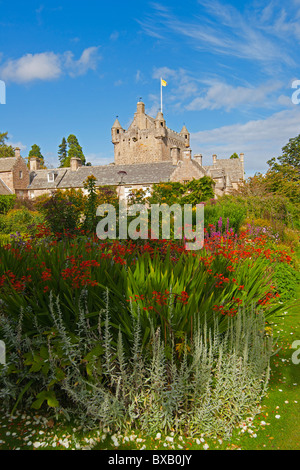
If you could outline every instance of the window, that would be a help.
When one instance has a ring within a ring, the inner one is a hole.
[[[23,177],[23,172],[21,171],[19,171],[19,178],[22,179]]]
[[[54,182],[54,173],[48,173],[48,182]]]

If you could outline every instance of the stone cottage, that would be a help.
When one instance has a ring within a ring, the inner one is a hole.
[[[28,197],[28,186],[30,182],[30,178],[28,169],[25,160],[21,157],[19,148],[15,148],[15,157],[3,158],[0,159],[0,194],[4,195],[11,194],[15,194],[19,197],[24,198]]]

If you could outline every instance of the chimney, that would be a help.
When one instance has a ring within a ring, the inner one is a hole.
[[[191,160],[192,153],[191,149],[187,149],[183,151],[183,159],[186,160]]]
[[[217,162],[217,155],[214,154],[212,157],[213,157],[213,164],[214,166]]]
[[[180,160],[180,149],[177,147],[172,147],[171,150],[171,157],[172,163],[173,165],[177,165],[179,160]]]
[[[39,170],[40,166],[40,162],[39,158],[35,157],[31,157],[33,158],[30,158],[29,162],[30,166],[30,171],[34,171]]]
[[[244,180],[245,180],[245,176],[244,165],[244,153],[241,153],[240,156],[240,161],[242,165],[243,179]]]
[[[71,171],[77,171],[79,167],[83,166],[82,165],[82,163],[81,159],[76,157],[72,157],[70,160],[70,167]]]
[[[194,159],[200,164],[201,167],[203,164],[203,159],[202,154],[196,154],[198,155],[194,155]]]
[[[20,150],[20,148],[15,148],[15,157],[17,158],[21,157]]]

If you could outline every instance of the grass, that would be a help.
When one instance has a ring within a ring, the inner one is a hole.
[[[17,411],[14,417],[8,414],[0,407],[0,450],[26,450],[39,449],[64,450],[79,449],[108,450],[235,450],[300,450],[300,396],[299,392],[300,380],[300,365],[292,361],[293,353],[299,361],[300,355],[293,347],[293,342],[300,339],[300,314],[299,310],[300,286],[298,286],[297,297],[294,306],[274,322],[273,329],[273,335],[276,340],[276,350],[271,360],[271,376],[267,395],[261,403],[259,413],[254,418],[250,416],[236,427],[229,442],[216,439],[205,439],[200,435],[192,438],[183,434],[179,436],[172,433],[168,435],[159,434],[159,428],[156,435],[149,436],[136,432],[130,432],[111,436],[108,432],[104,433],[97,431],[87,431],[81,428],[76,422],[70,423],[61,417],[57,422],[52,412],[47,410],[37,413],[33,411]]]

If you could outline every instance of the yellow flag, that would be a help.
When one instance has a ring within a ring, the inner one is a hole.
[[[166,87],[167,86],[167,82],[165,80],[161,79],[161,82],[162,86]]]

